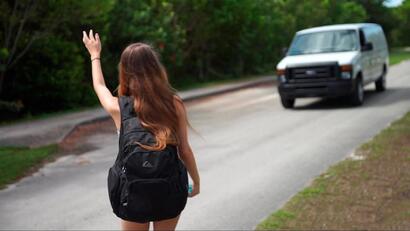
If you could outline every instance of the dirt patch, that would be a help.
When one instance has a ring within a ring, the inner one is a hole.
[[[356,151],[355,156],[360,156],[364,158],[347,159],[328,169],[326,173],[321,175],[306,189],[296,195],[280,210],[280,214],[290,214],[287,219],[278,220],[277,211],[259,225],[257,229],[289,229],[304,230],[308,229],[343,230],[363,229],[370,230],[410,230],[410,113],[398,121],[394,123],[378,135],[371,141],[363,145],[360,149]],[[308,190],[319,189],[315,195],[309,196],[304,192]]]
[[[78,155],[90,151],[94,150],[98,148],[87,142],[87,137],[89,137],[96,134],[100,134],[104,133],[109,134],[116,134],[116,128],[114,123],[111,118],[107,118],[107,119],[86,124],[78,126],[77,128],[66,137],[65,137],[63,141],[58,144],[59,150],[59,155],[72,154],[76,154]]]

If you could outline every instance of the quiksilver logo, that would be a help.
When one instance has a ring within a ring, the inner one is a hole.
[[[150,162],[146,161],[145,162],[144,161],[142,165],[143,167],[152,168],[153,166]]]
[[[306,73],[306,75],[315,75],[316,73],[316,71],[312,70],[308,70],[304,73]]]

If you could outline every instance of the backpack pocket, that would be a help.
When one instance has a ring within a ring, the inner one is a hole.
[[[185,205],[186,201],[186,195],[174,191],[172,185],[168,178],[152,178],[148,179],[138,179],[130,181],[128,187],[127,204],[126,209],[127,213],[133,220],[141,222],[160,220],[175,217],[181,212]]]
[[[107,180],[108,192],[110,203],[114,213],[118,214],[119,207],[120,203],[120,194],[123,182],[121,180],[121,176],[116,167],[117,166],[113,166],[109,168]]]

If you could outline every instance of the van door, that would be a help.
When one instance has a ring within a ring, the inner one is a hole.
[[[387,46],[383,31],[381,27],[375,27],[375,42],[374,49],[377,61],[377,65],[375,73],[375,80],[376,80],[382,75],[384,70],[384,66],[387,54]]]
[[[364,28],[364,33],[366,41],[371,43],[373,47],[372,50],[367,51],[370,58],[370,67],[371,71],[370,72],[371,80],[369,81],[373,81],[377,79],[379,75],[380,65],[378,57],[378,49],[377,34],[376,27],[374,26],[369,26]]]
[[[359,31],[360,47],[362,48],[360,49],[361,57],[362,75],[364,84],[368,83],[372,81],[372,77],[373,73],[371,62],[372,57],[372,52],[368,50],[363,50],[367,42],[367,40],[364,32],[361,28]]]

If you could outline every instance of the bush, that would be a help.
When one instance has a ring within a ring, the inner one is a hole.
[[[33,114],[42,112],[55,111],[63,109],[68,109],[91,103],[94,96],[93,90],[90,85],[89,81],[87,81],[90,77],[84,75],[84,70],[83,65],[84,61],[77,44],[59,39],[58,37],[47,37],[34,45],[31,50],[22,61],[13,78],[8,81],[4,91],[5,95],[10,99],[14,99],[21,100],[25,107],[23,111],[33,113]]]

